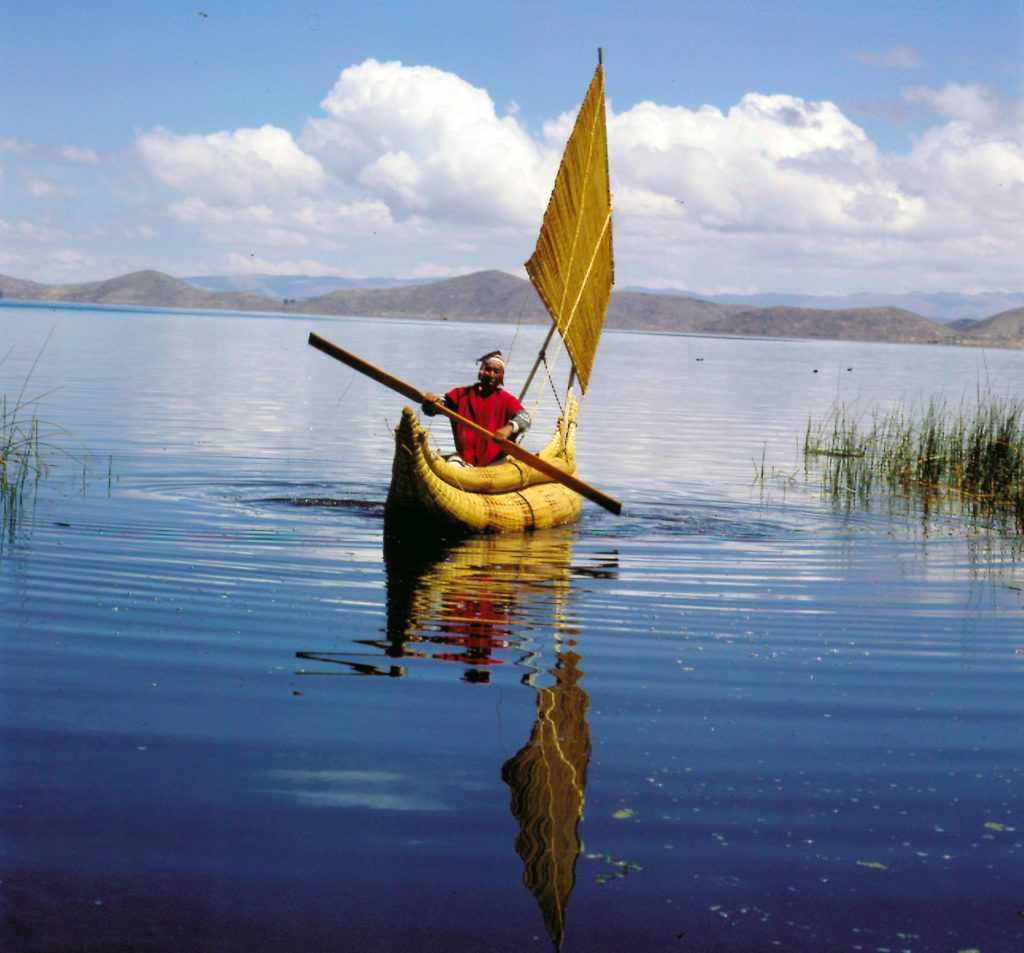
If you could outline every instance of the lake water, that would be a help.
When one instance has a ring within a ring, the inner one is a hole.
[[[475,539],[447,549],[384,551],[382,517],[401,398],[306,346],[311,329],[426,390],[473,380],[475,355],[497,346],[512,352],[509,382],[517,386],[539,341],[539,330],[398,321],[7,306],[0,307],[0,389],[10,404],[22,388],[51,439],[50,468],[0,552],[0,947],[20,951],[550,951],[560,939],[564,951],[1020,951],[1024,945],[1024,576],[1012,540],[995,539],[952,515],[929,523],[892,509],[838,511],[803,477],[798,448],[809,416],[824,417],[837,399],[865,412],[942,393],[955,405],[983,388],[1024,397],[1024,352],[610,333],[603,340],[578,431],[581,477],[625,503],[619,519],[587,503],[580,524],[539,534]],[[541,409],[527,447],[546,443],[554,412]]]

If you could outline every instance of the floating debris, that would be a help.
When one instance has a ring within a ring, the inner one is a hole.
[[[602,859],[613,869],[597,874],[596,883],[602,885],[613,880],[625,878],[632,871],[639,871],[643,869],[640,865],[616,858],[608,854],[589,853],[585,855],[588,859]]]

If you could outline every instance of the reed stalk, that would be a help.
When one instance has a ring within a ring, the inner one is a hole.
[[[980,392],[976,404],[952,409],[934,398],[920,414],[900,407],[885,414],[873,413],[868,421],[859,422],[847,408],[837,404],[819,424],[809,420],[803,447],[806,470],[820,473],[825,490],[838,500],[865,501],[878,491],[913,495],[929,506],[939,500],[956,502],[973,516],[1024,532],[1024,400],[998,397]]]

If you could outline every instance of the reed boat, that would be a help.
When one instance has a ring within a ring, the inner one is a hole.
[[[466,533],[520,531],[549,528],[577,520],[583,507],[581,495],[517,459],[487,467],[463,467],[448,462],[430,446],[427,432],[410,406],[405,408],[396,431],[396,445],[390,488],[385,509],[385,521],[391,535],[435,529]],[[577,402],[572,398],[547,447],[537,456],[566,474],[575,474],[575,437]]]
[[[577,521],[582,509],[581,492],[615,512],[617,508],[585,492],[594,489],[576,479],[575,438],[579,401],[587,388],[614,280],[603,66],[599,60],[562,158],[534,251],[524,267],[551,317],[552,325],[519,397],[522,403],[542,364],[544,368],[539,393],[550,387],[552,396],[558,395],[551,375],[557,357],[564,353],[571,364],[563,397],[558,398],[561,414],[549,444],[537,455],[546,466],[544,472],[518,458],[480,469],[450,464],[432,447],[414,408],[406,406],[396,430],[392,477],[385,509],[386,531],[398,535],[432,529],[451,534],[535,530]],[[549,353],[554,339],[558,355]]]

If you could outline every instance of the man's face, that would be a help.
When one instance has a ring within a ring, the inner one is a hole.
[[[487,392],[495,390],[503,384],[504,368],[499,364],[495,362],[487,362],[481,365],[478,375],[478,379],[483,390]]]

